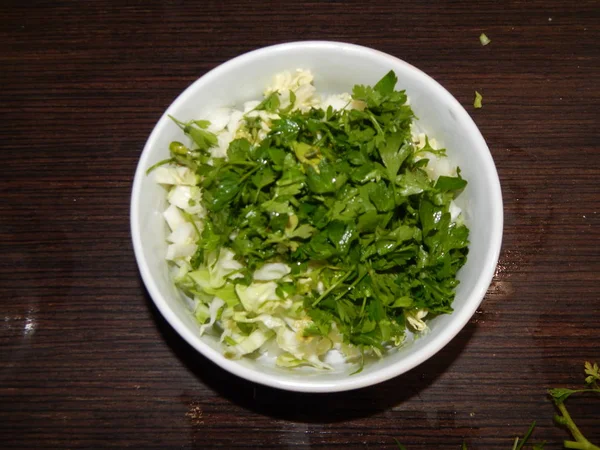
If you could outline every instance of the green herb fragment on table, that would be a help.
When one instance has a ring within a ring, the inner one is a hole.
[[[483,97],[479,92],[475,91],[475,97],[473,105],[475,109],[476,107],[477,109],[482,108],[482,103]]]
[[[584,371],[586,375],[585,382],[586,386],[584,389],[554,388],[547,391],[560,413],[555,415],[554,419],[556,423],[567,428],[575,440],[565,440],[563,444],[565,449],[594,450],[600,450],[600,448],[589,441],[581,432],[576,425],[568,412],[563,402],[573,394],[590,393],[600,394],[600,369],[597,363],[586,362],[584,364]],[[534,421],[523,438],[516,437],[511,450],[522,450],[528,442],[536,426],[536,422]],[[531,450],[543,450],[546,442],[538,443],[532,444]],[[394,439],[399,448],[406,449],[395,437]],[[462,445],[462,450],[467,450],[467,446],[464,441]]]
[[[451,312],[457,273],[466,261],[469,234],[454,200],[467,184],[457,169],[450,168],[443,149],[438,149],[425,135],[417,133],[413,124],[414,115],[404,91],[396,91],[397,76],[391,71],[373,86],[355,85],[352,93],[318,98],[309,71],[278,74],[261,101],[245,103],[244,111],[216,110],[209,121],[176,122],[190,143],[173,142],[170,147],[171,158],[155,169],[157,182],[169,187],[167,198],[171,206],[163,213],[171,231],[167,255],[177,287],[190,299],[202,332],[216,333],[227,348],[226,357],[275,355],[277,366],[330,368],[330,350],[337,350],[349,362],[363,363],[365,355],[379,355],[406,342],[407,329],[416,333],[426,331],[426,318]]]
[[[484,46],[488,45],[491,41],[492,40],[488,38],[486,34],[482,33],[481,34],[479,38],[481,45]]]
[[[516,437],[513,445],[512,450],[520,450],[524,448],[531,436],[536,426],[535,420],[530,426],[530,427],[526,433],[523,438]],[[544,448],[544,443],[539,443],[537,444],[533,444],[532,450],[540,450]]]
[[[600,447],[593,444],[583,435],[571,417],[564,403],[572,394],[591,393],[600,394],[600,373],[598,363],[585,362],[584,369],[586,376],[585,380],[586,388],[576,390],[564,388],[558,388],[550,389],[548,392],[559,412],[554,418],[556,423],[567,428],[575,440],[564,440],[564,447],[569,449],[592,450],[600,450]]]

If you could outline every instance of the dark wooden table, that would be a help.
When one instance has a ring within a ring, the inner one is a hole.
[[[56,1],[4,0],[0,7],[0,299],[0,448],[396,448],[394,437],[411,449],[458,449],[464,440],[470,449],[511,449],[513,439],[537,419],[535,441],[548,440],[547,449],[558,449],[568,433],[552,424],[553,406],[544,393],[549,386],[581,386],[584,360],[600,360],[600,133],[600,1],[399,1],[324,2]],[[500,175],[505,203],[504,245],[497,273],[482,306],[467,326],[439,355],[405,375],[371,388],[328,396],[285,393],[240,380],[213,365],[183,342],[157,312],[140,279],[133,254],[129,230],[129,200],[134,170],[145,141],[164,109],[190,83],[224,61],[261,46],[302,39],[340,40],[373,47],[404,59],[427,72],[453,93],[472,115],[487,140]],[[568,403],[588,438],[600,442],[600,398],[585,397]],[[472,105],[475,89],[484,94],[484,107],[476,111]],[[486,48],[478,42],[482,31],[493,40]]]

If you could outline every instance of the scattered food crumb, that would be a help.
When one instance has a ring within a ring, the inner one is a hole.
[[[550,22],[552,22],[553,18],[552,20],[552,17],[549,17],[548,20]]]
[[[190,419],[193,425],[199,425],[204,424],[203,417],[203,412],[198,402],[193,402],[190,405],[190,407],[189,411],[184,415]]]
[[[473,413],[472,411],[469,415],[471,416],[469,417],[474,417],[475,415],[474,411]]]
[[[484,46],[488,45],[491,41],[486,35],[487,34],[481,33],[480,37],[479,38],[481,45]]]

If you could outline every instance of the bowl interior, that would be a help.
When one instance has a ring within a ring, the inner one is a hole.
[[[461,105],[441,86],[416,68],[396,58],[368,48],[333,42],[302,42],[275,46],[249,53],[223,64],[201,78],[180,95],[159,120],[143,151],[135,177],[132,198],[131,223],[135,253],[143,280],[156,305],[169,322],[193,347],[225,369],[253,381],[284,389],[313,392],[339,391],[362,387],[385,380],[409,370],[434,354],[453,338],[467,322],[481,302],[492,278],[498,258],[502,233],[502,201],[498,177],[489,151],[478,129]],[[208,118],[207,113],[216,107],[241,105],[245,101],[261,98],[263,90],[275,73],[296,68],[310,69],[314,73],[316,89],[322,93],[350,92],[354,84],[373,84],[390,70],[394,70],[399,78],[397,89],[406,89],[420,127],[447,149],[452,164],[460,167],[469,184],[458,200],[471,231],[468,261],[459,273],[460,284],[457,290],[453,314],[437,317],[429,323],[430,331],[397,351],[367,365],[361,373],[349,376],[355,368],[343,365],[330,372],[298,371],[274,367],[269,361],[246,359],[234,361],[223,358],[219,341],[209,336],[199,337],[197,324],[169,277],[165,259],[167,227],[161,215],[166,206],[165,190],[144,173],[152,164],[168,157],[168,148],[170,141],[183,139],[180,130],[168,119],[167,113],[181,120]]]

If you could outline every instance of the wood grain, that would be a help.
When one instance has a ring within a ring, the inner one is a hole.
[[[557,449],[567,434],[552,424],[553,408],[544,393],[549,386],[580,386],[583,360],[600,360],[600,193],[599,188],[600,2],[582,0],[397,2],[319,1],[272,2],[22,1],[6,0],[0,5],[0,195],[0,299],[0,448],[395,448],[395,437],[410,449],[458,449],[464,440],[473,449],[505,449],[537,419],[535,439]],[[443,84],[470,112],[488,142],[501,179],[505,205],[504,245],[497,273],[482,306],[464,330],[434,358],[409,373],[372,388],[326,396],[286,393],[255,385],[223,372],[186,345],[157,313],[140,280],[131,247],[128,218],[132,178],[142,147],[157,119],[174,98],[195,79],[230,58],[261,46],[302,39],[340,40],[373,47],[415,64]],[[586,397],[570,402],[573,414],[590,439],[600,443],[600,399]],[[484,94],[484,109],[471,108],[475,89]],[[484,31],[493,41],[483,48],[477,38]]]

